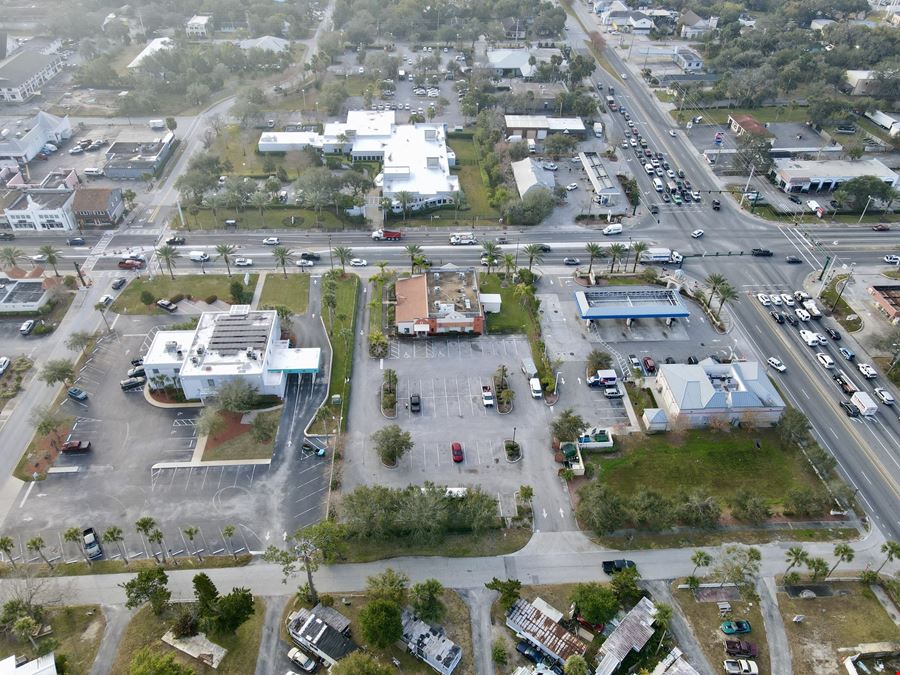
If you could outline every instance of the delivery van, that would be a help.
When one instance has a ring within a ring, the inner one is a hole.
[[[602,235],[612,235],[621,234],[623,230],[622,225],[618,224],[612,224],[605,227],[602,231]]]
[[[534,377],[529,380],[530,391],[532,397],[537,399],[542,398],[543,394],[540,381],[538,377]]]
[[[537,377],[537,369],[534,362],[532,358],[522,358],[522,371],[525,376],[530,380]]]
[[[191,251],[189,254],[189,259],[194,262],[205,262],[209,261],[210,257],[208,253],[201,251]]]

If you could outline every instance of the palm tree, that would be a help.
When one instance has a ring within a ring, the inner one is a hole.
[[[147,516],[139,519],[135,524],[136,529],[141,536],[143,544],[146,548],[146,542],[144,538],[149,535],[152,531],[156,529],[156,525],[155,520],[151,517]],[[158,558],[154,552],[154,556],[158,562]]]
[[[10,537],[5,535],[0,537],[0,550],[7,558],[12,565],[15,570],[17,566],[13,558],[12,554],[15,544],[14,540]]]
[[[488,274],[490,274],[493,266],[499,261],[497,261],[500,251],[499,246],[494,242],[487,241],[482,244],[483,256],[487,258],[487,267]]]
[[[217,258],[222,259],[226,265],[228,276],[231,277],[230,265],[231,257],[236,250],[234,245],[228,244],[218,244],[216,247]]]
[[[161,556],[163,565],[167,561],[166,549],[162,532],[155,528],[148,536],[148,541],[159,546]],[[156,554],[154,550],[154,558]],[[159,561],[158,557],[156,561]]]
[[[694,577],[697,569],[701,567],[708,567],[712,562],[712,556],[704,550],[695,550],[691,557],[691,562],[695,565],[690,576]]]
[[[250,205],[258,209],[263,226],[265,227],[264,214],[264,210],[271,202],[270,198],[265,192],[255,192],[250,196],[249,201]]]
[[[59,262],[59,255],[61,251],[50,244],[46,244],[39,248],[39,253],[46,257],[46,262],[51,265],[56,277],[60,276],[58,272],[57,265]]]
[[[413,270],[417,269],[420,271],[425,271],[425,269],[428,265],[428,261],[425,257],[420,255],[413,259]]]
[[[98,302],[94,305],[94,309],[98,311],[105,324],[107,333],[111,332],[112,329],[106,316],[106,312],[108,308],[105,303]]]
[[[122,544],[124,540],[123,531],[117,526],[109,526],[104,532],[102,536],[103,543],[108,544],[116,544],[119,549],[122,559],[126,566],[128,565],[128,558]]]
[[[406,252],[410,257],[411,265],[411,273],[413,273],[416,265],[415,263],[416,259],[422,256],[422,249],[420,245],[416,244],[407,244],[404,248]]]
[[[739,299],[739,293],[727,282],[718,288],[718,292],[720,303],[716,313],[716,319],[718,320],[723,306],[726,301],[733,301]]]
[[[235,533],[235,527],[232,525],[227,525],[222,528],[222,534],[226,544],[234,559],[236,560],[237,557],[232,544],[231,540]]]
[[[661,648],[665,638],[672,619],[673,613],[672,607],[670,605],[663,603],[655,603],[656,613],[653,620],[657,627],[662,629],[659,642],[656,649],[656,653]]]
[[[24,253],[20,249],[13,247],[5,247],[0,250],[0,263],[6,268],[16,267],[19,261],[25,257]]]
[[[529,262],[528,269],[531,273],[533,263],[537,262],[540,265],[543,261],[543,252],[542,247],[538,244],[528,244],[523,249],[523,251],[528,257]]]
[[[592,266],[595,259],[603,258],[604,254],[603,248],[600,244],[593,242],[588,242],[585,246],[585,251],[589,256],[589,262],[588,275],[592,274]]]
[[[530,289],[528,285],[524,283],[518,283],[514,288],[514,295],[518,298],[524,307],[526,302],[530,296]]]
[[[721,286],[728,282],[725,276],[719,273],[711,273],[706,277],[705,282],[710,288],[710,293],[706,301],[706,306],[709,308],[713,297]]]
[[[91,566],[91,560],[82,544],[82,531],[77,527],[70,527],[63,533],[63,539],[68,542],[78,544],[86,562]]]
[[[609,247],[607,252],[611,259],[610,272],[612,272],[614,267],[616,263],[621,257],[625,250],[625,248],[622,244],[616,243]]]
[[[379,269],[379,274],[382,279],[386,279],[386,269],[390,262],[382,260],[375,264]]]
[[[880,549],[886,556],[885,560],[882,563],[877,569],[875,573],[879,573],[884,566],[889,562],[893,561],[896,558],[900,558],[900,544],[890,540],[883,543]],[[0,549],[9,556],[5,548],[0,545]]]
[[[824,579],[827,579],[833,573],[840,563],[844,562],[851,563],[855,556],[854,550],[847,543],[839,543],[834,548],[833,553],[838,559],[828,572]]]
[[[502,258],[502,263],[505,269],[505,277],[508,281],[511,277],[511,271],[515,266],[516,261],[514,253],[505,253]]]
[[[788,566],[785,571],[784,575],[788,574],[792,568],[798,565],[806,563],[809,558],[809,554],[804,550],[802,546],[791,546],[786,553],[786,559],[788,563]]]
[[[173,267],[175,267],[175,262],[180,256],[179,250],[174,246],[166,244],[156,249],[155,253],[160,260],[165,263],[170,274],[171,280],[175,279],[173,271]]]
[[[634,254],[634,261],[633,266],[632,273],[635,273],[637,265],[639,261],[641,253],[645,252],[648,248],[648,246],[645,242],[637,241],[638,242],[633,242],[631,248]]]
[[[345,265],[349,260],[353,258],[353,251],[350,247],[340,246],[336,246],[333,251],[334,256],[337,257],[341,265],[342,273],[345,273]]]
[[[201,533],[199,529],[193,526],[189,526],[182,531],[187,538],[193,545],[194,538]],[[202,557],[200,553],[201,549],[197,548],[194,552],[198,560],[198,562],[202,562]]]
[[[394,197],[399,203],[401,207],[403,214],[403,220],[406,221],[407,211],[408,207],[413,198],[412,194],[406,191],[400,191],[395,194]]]
[[[275,246],[271,252],[277,267],[282,266],[284,278],[287,279],[286,266],[293,261],[293,251],[283,246]]]
[[[53,565],[45,555],[43,551],[45,543],[41,536],[37,536],[27,541],[26,546],[27,550],[38,553],[42,560],[48,565],[50,569],[53,569]]]

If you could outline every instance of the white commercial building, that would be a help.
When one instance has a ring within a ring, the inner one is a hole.
[[[553,193],[555,186],[555,178],[553,172],[546,170],[537,162],[528,157],[524,159],[510,164],[521,199],[527,194],[537,190],[544,190],[551,194]]]
[[[57,675],[57,670],[55,664],[55,656],[52,652],[28,661],[26,657],[25,663],[20,663],[15,655],[9,656],[0,661],[0,675]]]
[[[189,37],[208,37],[212,31],[211,21],[212,17],[207,15],[195,15],[186,23],[186,35]]]
[[[832,191],[849,180],[863,176],[873,176],[893,187],[897,186],[898,174],[876,159],[856,160],[811,160],[775,159],[772,171],[778,186],[786,192],[809,192]]]
[[[454,193],[460,190],[459,179],[449,171],[456,163],[455,153],[446,145],[446,125],[441,123],[396,124],[394,111],[348,111],[347,122],[330,122],[325,125],[322,134],[311,132],[264,132],[257,145],[260,152],[285,152],[312,146],[327,154],[336,153],[348,155],[355,160],[381,162],[383,170],[375,179],[375,185],[382,189],[383,196],[391,198],[402,191],[411,194],[412,200],[407,207],[412,210],[453,203]],[[399,202],[394,198],[393,210],[399,213],[401,209]]]
[[[554,56],[558,57],[564,66],[565,59],[559,49],[551,48],[535,48],[529,49],[521,48],[519,49],[505,49],[487,50],[485,57],[485,66],[491,70],[495,77],[516,77],[529,78],[535,75],[540,63],[550,63]]]
[[[161,388],[172,384],[181,387],[187,400],[204,400],[214,396],[217,388],[226,382],[242,379],[253,385],[260,395],[275,395],[283,398],[288,374],[317,374],[319,369],[320,353],[319,348],[290,348],[288,340],[280,340],[280,321],[275,310],[253,310],[247,305],[234,305],[228,312],[203,312],[195,330],[157,331],[144,358],[144,365],[150,388]]]
[[[63,66],[63,59],[59,54],[28,50],[23,50],[5,59],[0,61],[0,101],[5,101],[18,103],[27,101],[40,92],[40,87],[61,71]],[[5,32],[2,37],[5,41]]]
[[[544,140],[549,134],[556,133],[571,134],[583,137],[586,133],[586,128],[581,118],[550,117],[543,115],[505,115],[505,124],[508,135],[519,135],[524,139]]]
[[[60,117],[41,111],[32,118],[24,121],[21,125],[0,126],[0,167],[4,164],[15,165],[28,163],[37,155],[48,141],[61,142],[71,137],[72,133],[71,125],[68,117]]]
[[[12,231],[34,230],[71,231],[77,227],[73,206],[75,192],[70,190],[44,189],[33,189],[15,193],[2,199],[7,202],[2,214]]]
[[[174,48],[175,42],[171,38],[165,37],[159,37],[150,41],[145,47],[127,66],[128,69],[134,69],[139,68],[142,61],[148,57],[160,51]]]
[[[244,50],[258,49],[269,52],[278,53],[286,51],[290,49],[290,41],[274,36],[269,35],[256,38],[242,40],[238,43],[240,48]]]

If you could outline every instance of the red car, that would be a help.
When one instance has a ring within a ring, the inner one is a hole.
[[[88,452],[92,449],[92,445],[91,441],[70,440],[62,444],[60,450],[64,453],[69,453]]]
[[[643,363],[644,367],[648,374],[652,374],[656,372],[656,365],[654,361],[651,357],[643,357]]]
[[[451,448],[452,458],[455,463],[463,462],[464,458],[463,450],[461,444],[457,442],[451,443]]]
[[[144,265],[144,262],[140,260],[128,259],[123,259],[118,262],[118,267],[121,269],[143,269]]]
[[[890,230],[890,226],[886,224],[877,224],[871,227],[871,229],[875,231],[888,231]]]

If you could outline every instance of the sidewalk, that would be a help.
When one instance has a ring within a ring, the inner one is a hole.
[[[269,273],[268,271],[259,271],[257,282],[255,288],[253,297],[250,303],[251,309],[257,309],[263,290],[266,278]]]

